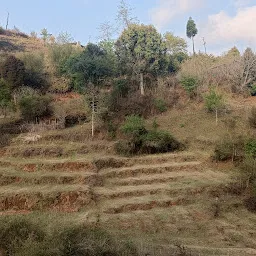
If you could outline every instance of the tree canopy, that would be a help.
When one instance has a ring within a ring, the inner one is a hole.
[[[67,61],[66,66],[66,71],[71,77],[75,86],[80,89],[87,84],[91,83],[95,85],[99,85],[106,78],[113,75],[114,71],[114,66],[113,59],[109,55],[106,50],[97,45],[90,43],[80,55],[71,58]]]
[[[198,30],[196,26],[195,21],[191,18],[193,17],[190,17],[187,23],[186,33],[188,38],[192,39],[193,45],[193,52],[195,55],[194,39],[195,35],[196,36],[198,32]]]
[[[158,74],[164,70],[165,63],[166,47],[161,35],[157,31],[154,26],[150,25],[143,25],[133,24],[123,31],[116,43],[116,53],[120,64],[126,71],[131,73],[135,75],[140,75],[141,86],[143,86],[143,75],[146,73]],[[144,88],[141,87],[141,91],[143,95]]]

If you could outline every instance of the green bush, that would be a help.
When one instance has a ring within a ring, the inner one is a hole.
[[[166,112],[167,110],[167,106],[166,102],[162,99],[155,99],[154,102],[155,107],[157,110],[158,111],[161,113]]]
[[[148,131],[148,133],[142,136],[142,145],[141,152],[150,154],[161,153],[171,152],[177,150],[181,147],[181,144],[175,139],[173,137],[170,133],[166,131],[162,131],[152,130],[153,131]]]
[[[118,79],[114,81],[113,88],[109,97],[108,102],[108,106],[109,110],[114,112],[119,110],[120,106],[120,105],[124,99],[125,98],[127,98],[129,91],[129,85],[127,80],[125,79]]]
[[[19,102],[19,106],[21,113],[22,116],[25,120],[30,121],[34,120],[38,118],[46,116],[51,114],[51,108],[50,104],[51,102],[51,98],[47,96],[34,95],[31,95],[27,96],[23,96]]]
[[[117,153],[126,155],[139,154],[147,153],[148,154],[160,153],[171,152],[181,148],[181,144],[175,139],[166,131],[158,131],[156,124],[152,130],[148,130],[145,128],[144,119],[136,115],[132,115],[127,117],[124,124],[121,128],[122,132],[127,136],[127,140],[121,141],[117,143],[115,148]]]
[[[248,120],[249,122],[250,127],[252,128],[256,128],[256,107],[253,107],[251,110],[251,112]]]
[[[248,140],[246,144],[245,145],[245,151],[246,155],[252,157],[252,158],[256,158],[256,139],[251,138],[253,139]]]
[[[136,115],[132,115],[127,117],[125,122],[121,128],[122,132],[130,137],[134,139],[141,138],[139,137],[147,132],[145,126],[145,120],[141,117]]]
[[[253,84],[250,88],[250,92],[252,96],[256,96],[256,84]]]
[[[117,95],[122,98],[124,98],[128,96],[129,91],[129,87],[128,80],[124,79],[117,79],[119,80],[115,80],[114,83],[113,91],[112,93]]]
[[[189,95],[190,96],[192,96],[196,94],[196,90],[198,86],[198,82],[196,78],[192,77],[183,77],[180,82],[181,82],[181,83],[183,87]]]
[[[218,94],[215,90],[211,89],[209,93],[205,97],[205,105],[208,111],[211,112],[218,110],[224,105],[222,95]]]

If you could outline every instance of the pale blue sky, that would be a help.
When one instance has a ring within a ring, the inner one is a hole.
[[[196,49],[203,51],[202,38],[204,36],[207,43],[208,51],[214,53],[220,53],[236,45],[242,50],[248,45],[255,49],[256,39],[256,0],[150,0],[126,0],[134,10],[134,15],[138,18],[141,23],[155,25],[161,33],[168,31],[174,32],[175,34],[186,38],[185,29],[187,21],[190,15],[196,21],[199,31],[196,41]],[[109,21],[116,23],[115,19],[119,0],[110,0],[106,1],[102,0],[34,0],[0,0],[0,25],[5,26],[7,12],[10,11],[10,28],[17,27],[22,31],[29,33],[34,30],[39,33],[42,28],[47,28],[49,32],[55,35],[62,31],[66,31],[72,35],[76,41],[81,41],[84,45],[91,37],[91,41],[96,41],[99,35],[98,27],[104,22]]]

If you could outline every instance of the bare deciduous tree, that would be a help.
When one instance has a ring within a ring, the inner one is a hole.
[[[113,25],[108,21],[103,23],[99,26],[98,30],[99,29],[100,34],[99,39],[101,40],[105,40],[110,41],[112,38],[115,32],[115,29]]]
[[[128,28],[129,26],[130,25],[134,23],[138,23],[138,21],[137,17],[132,17],[132,13],[133,9],[129,6],[125,0],[121,0],[119,5],[118,8],[118,12],[116,20],[120,25],[123,28]]]

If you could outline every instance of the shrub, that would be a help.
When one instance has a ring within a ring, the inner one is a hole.
[[[13,255],[14,252],[19,250],[27,241],[35,241],[39,242],[43,240],[45,236],[45,234],[39,226],[32,223],[26,220],[17,218],[13,220],[10,220],[7,219],[0,224],[0,249],[3,249],[7,254],[8,255]]]
[[[248,120],[249,122],[250,127],[252,128],[256,128],[256,107],[253,107],[251,110],[251,112]]]
[[[1,68],[1,76],[7,83],[12,89],[16,88],[23,85],[24,84],[25,72],[25,67],[23,62],[12,55],[11,55],[6,58],[6,60],[2,63]]]
[[[57,73],[61,74],[65,72],[67,67],[66,66],[67,61],[73,56],[75,56],[81,52],[82,51],[80,47],[74,47],[70,44],[54,44],[50,46],[49,47],[49,55],[51,62]]]
[[[205,96],[205,105],[208,111],[211,112],[215,111],[219,109],[223,106],[223,99],[222,95],[218,94],[215,90],[211,89],[208,95]]]
[[[82,227],[75,227],[77,228],[72,228],[60,234],[59,238],[61,244],[60,249],[61,255],[70,256],[98,255],[118,255],[115,250],[114,242],[108,234],[98,229],[93,229]]]
[[[198,85],[198,82],[196,78],[192,77],[183,77],[180,82],[181,82],[182,85],[185,90],[189,95],[190,96],[194,96],[196,93],[196,89]]]
[[[253,139],[248,140],[246,144],[245,145],[245,151],[246,155],[252,157],[252,158],[256,158],[256,139],[251,138]]]
[[[121,128],[122,132],[129,138],[125,141],[120,141],[116,144],[115,148],[117,153],[122,154],[134,154],[145,153],[149,154],[170,152],[181,148],[181,144],[176,140],[166,131],[158,131],[156,125],[153,130],[148,130],[145,128],[144,119],[136,115],[132,115],[127,117],[125,123]]]
[[[37,33],[35,31],[31,31],[30,34],[31,37],[35,39],[37,38]]]
[[[47,96],[34,95],[32,96],[23,96],[19,102],[19,106],[21,113],[22,116],[25,120],[30,121],[34,120],[38,118],[46,116],[51,114],[51,109],[50,105],[51,99]]]
[[[246,157],[239,167],[239,173],[238,178],[241,184],[242,184],[241,187],[244,192],[246,192],[245,195],[244,203],[248,210],[256,212],[256,159],[253,158],[249,156],[250,157]]]
[[[169,132],[165,131],[160,131],[155,130],[151,131],[148,131],[148,133],[142,136],[142,145],[141,152],[150,154],[161,153],[171,152],[176,150],[180,148],[182,146],[181,145],[177,140],[173,138]]]
[[[253,184],[256,180],[256,160],[250,157],[246,157],[243,162],[239,165],[240,175],[241,180],[246,184],[246,186]]]
[[[0,27],[0,35],[4,35],[5,34],[5,30],[1,25]]]
[[[167,110],[167,106],[166,102],[162,99],[155,99],[154,102],[155,107],[157,110],[158,111],[161,113],[166,112]]]
[[[244,149],[245,145],[245,141],[243,137],[239,136],[238,137],[234,137],[226,136],[225,139],[222,140],[217,143],[215,147],[214,155],[214,159],[218,161],[222,161],[233,160],[231,161],[239,160],[243,158],[245,154]]]
[[[251,95],[252,96],[256,96],[256,85],[254,82],[253,86],[252,84],[250,88],[249,87]]]
[[[131,115],[131,116],[126,117],[126,121],[125,122],[121,128],[122,132],[127,135],[133,138],[133,139],[138,138],[142,135],[146,133],[145,122],[143,118],[139,116],[135,115]]]
[[[118,141],[115,145],[114,148],[117,154],[125,156],[129,156],[133,154],[134,154],[134,149],[133,144],[126,140],[122,140]]]
[[[129,87],[128,80],[124,79],[118,79],[114,81],[113,93],[112,91],[112,93],[117,95],[122,98],[124,98],[128,96],[129,91]]]
[[[244,200],[244,203],[246,207],[249,211],[256,212],[256,194],[255,196],[249,197]]]
[[[12,103],[11,101],[12,99],[11,91],[9,86],[7,84],[3,79],[0,79],[0,107],[5,117],[7,109],[11,107]]]
[[[128,81],[125,79],[118,79],[114,81],[113,90],[112,88],[111,94],[109,98],[108,104],[111,111],[116,111],[120,106],[124,98],[127,98],[129,92],[129,88]]]
[[[33,53],[24,53],[20,55],[20,57],[23,62],[25,66],[25,74],[24,81],[25,85],[35,89],[39,89],[42,93],[46,92],[49,87],[48,77],[47,76],[44,70],[44,54],[41,52],[35,52]]]

